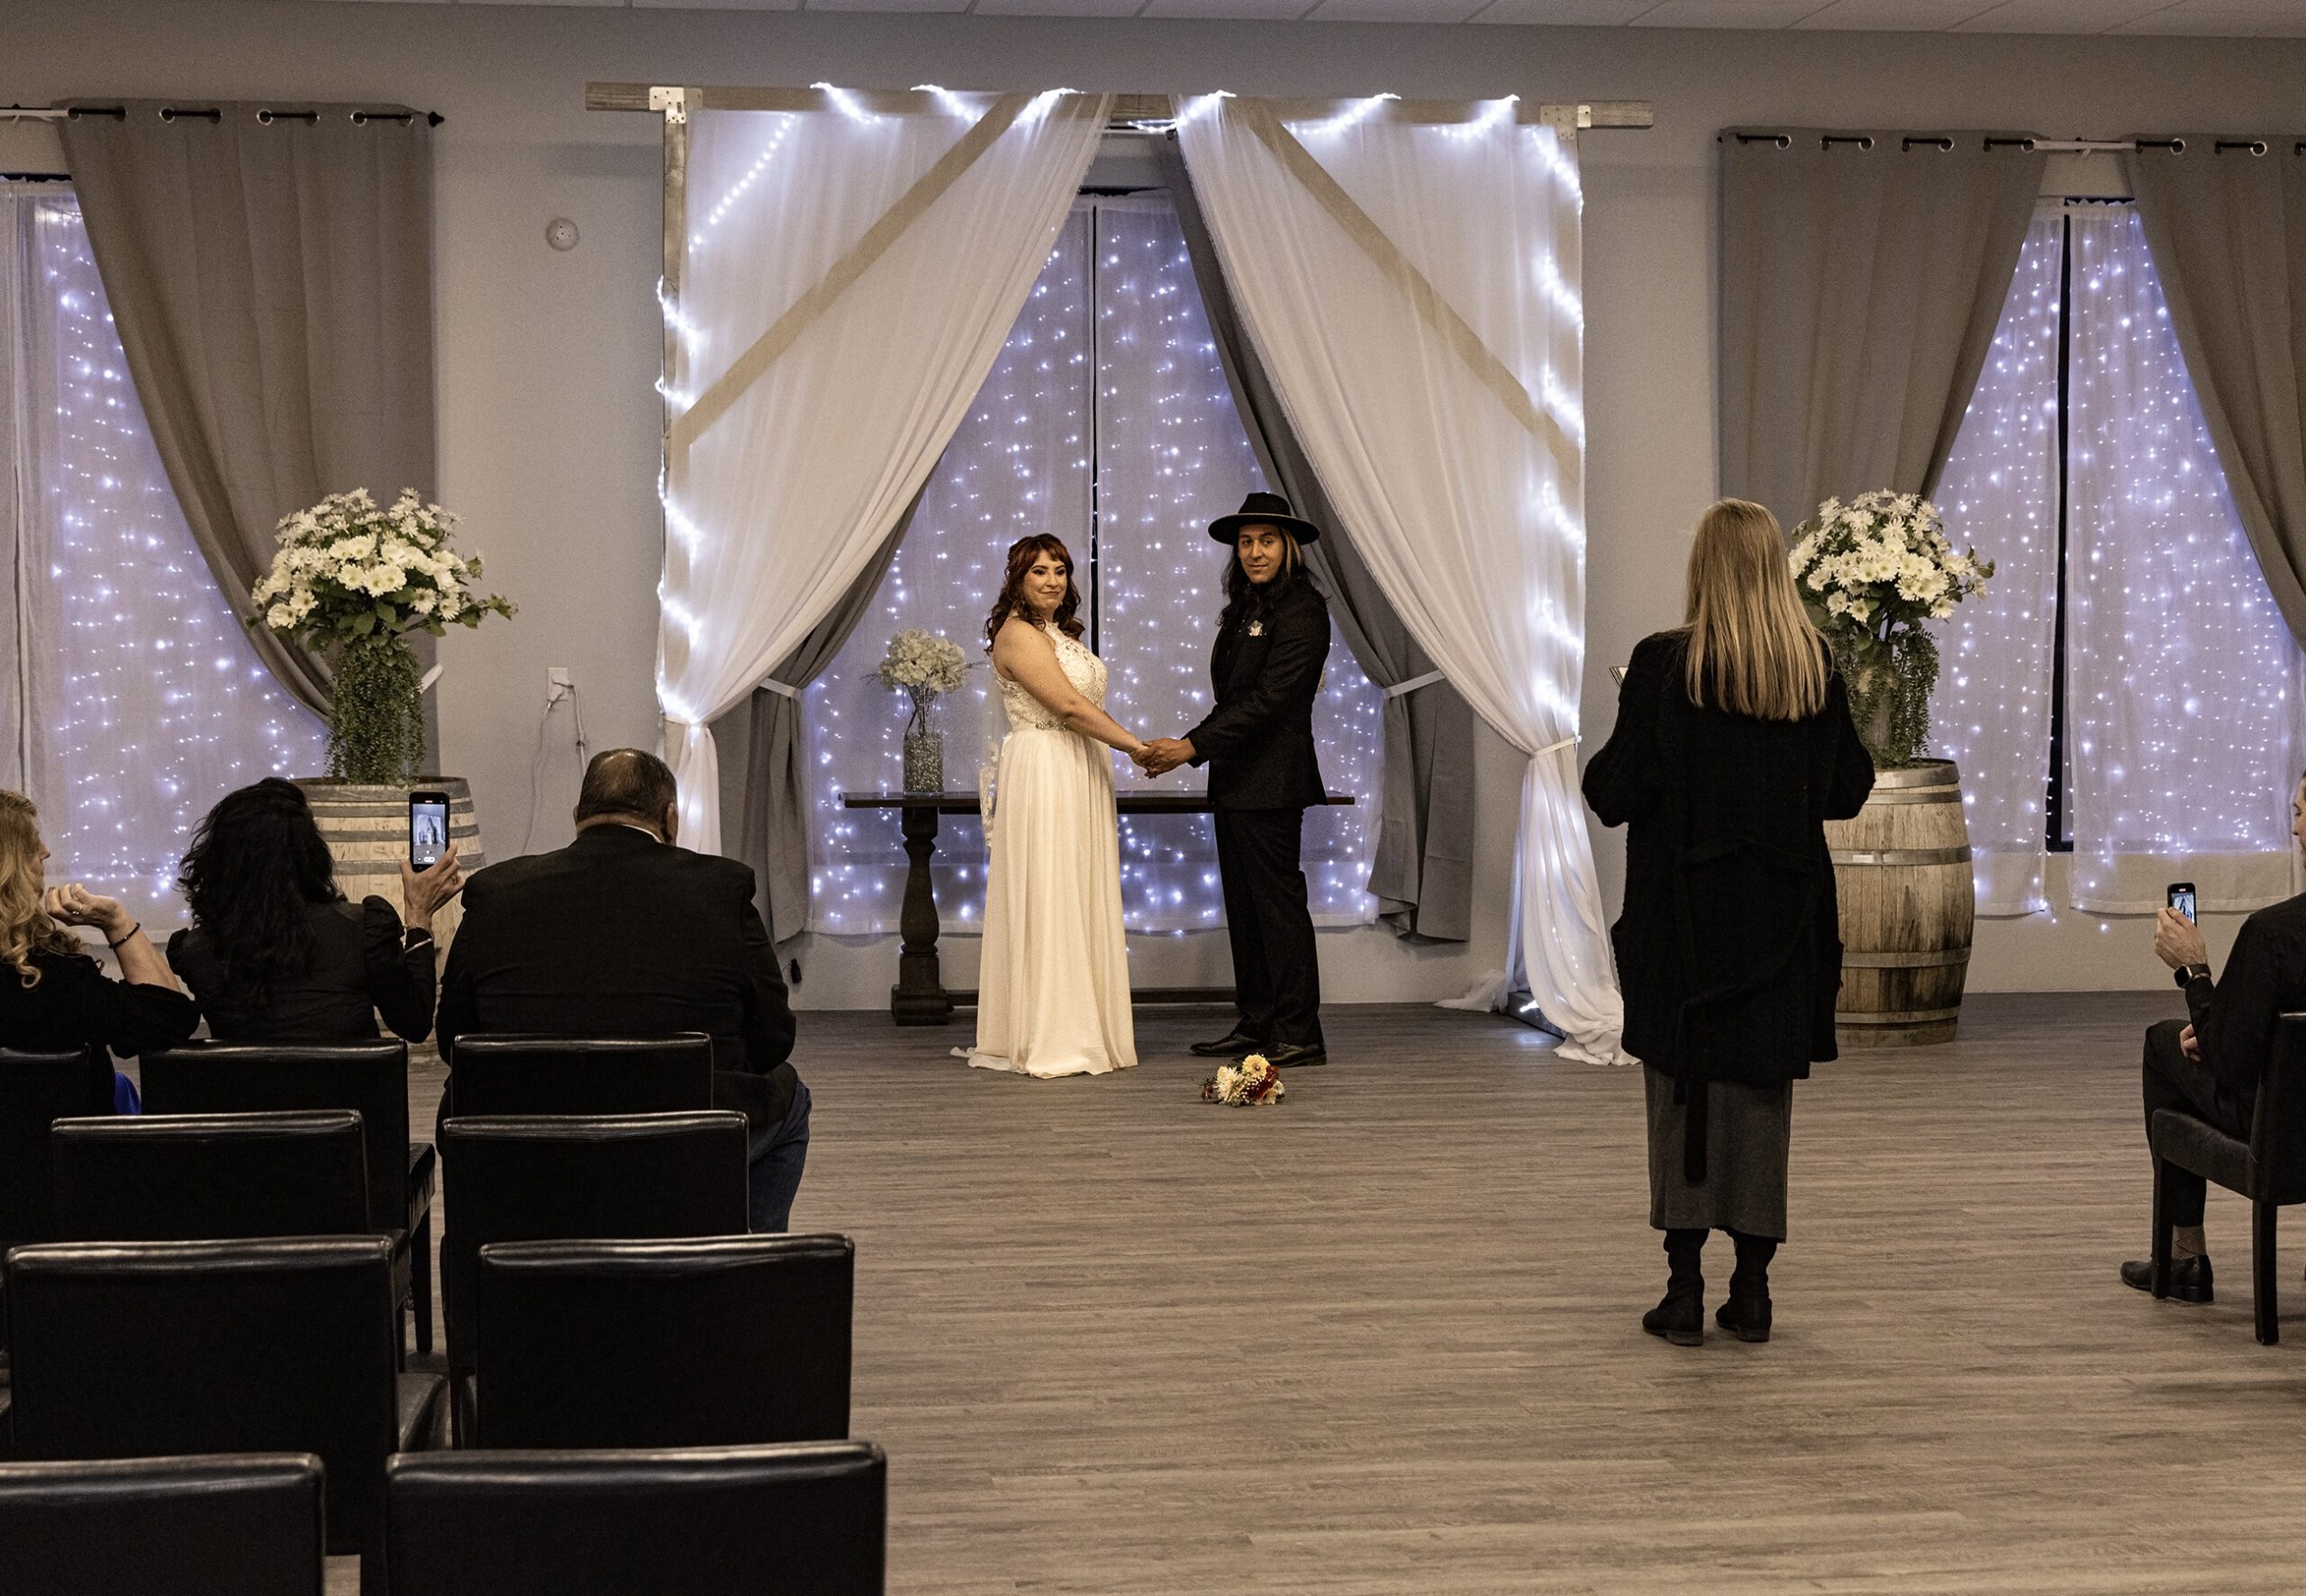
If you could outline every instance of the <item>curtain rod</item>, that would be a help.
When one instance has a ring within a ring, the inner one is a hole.
[[[2133,152],[2143,150],[2161,150],[2182,154],[2189,146],[2183,137],[2108,140],[2052,140],[2034,136],[1985,137],[1981,141],[1984,150],[2017,149],[2029,152],[2089,154]],[[1899,135],[1901,150],[1926,148],[1951,152],[1956,146],[1955,136],[1939,134]],[[2268,154],[2274,146],[2265,139],[2216,140],[2212,146],[2213,153],[2247,152],[2257,157]],[[1724,134],[1740,144],[1770,143],[1782,150],[1792,147],[1792,133],[1737,131]],[[1870,150],[1878,142],[1875,134],[1819,134],[1820,146],[1849,145]],[[2306,154],[2306,138],[2292,141],[2292,154]]]
[[[127,112],[124,105],[69,107],[13,105],[0,109],[0,121],[60,121],[74,116],[104,116],[125,121]],[[440,126],[446,119],[438,112],[353,110],[348,117],[356,126],[376,122],[411,122],[422,115],[429,126]],[[164,104],[157,113],[165,122],[185,119],[221,122],[222,112],[217,107],[180,107]],[[266,126],[277,122],[301,122],[316,124],[320,113],[310,109],[277,111],[259,107],[255,119]]]

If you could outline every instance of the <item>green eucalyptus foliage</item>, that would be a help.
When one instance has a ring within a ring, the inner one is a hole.
[[[345,644],[338,654],[334,694],[330,718],[329,775],[358,784],[401,784],[415,776],[425,755],[421,672],[414,656],[400,635],[377,632]]]

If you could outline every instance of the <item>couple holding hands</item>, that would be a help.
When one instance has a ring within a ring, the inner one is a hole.
[[[1238,1018],[1228,1036],[1193,1047],[1201,1056],[1239,1057],[1258,1051],[1278,1066],[1323,1064],[1317,955],[1300,854],[1305,808],[1324,803],[1311,723],[1330,641],[1327,606],[1306,576],[1303,549],[1321,534],[1276,494],[1250,493],[1239,512],[1211,523],[1210,536],[1231,549],[1212,663],[1213,709],[1183,737],[1141,739],[1104,712],[1107,667],[1084,644],[1071,559],[1061,540],[1046,534],[1022,539],[1010,548],[1003,584],[986,623],[994,676],[1008,717],[986,834],[989,856],[974,1066],[1040,1076],[1108,1073],[1137,1063],[1121,901],[1118,823],[1109,748],[1125,752],[1150,776],[1205,764],[1235,976]]]

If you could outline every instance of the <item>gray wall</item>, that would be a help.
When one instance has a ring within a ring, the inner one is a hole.
[[[2240,131],[2297,131],[2306,44],[2285,41],[1131,22],[228,0],[14,0],[0,11],[0,101],[104,95],[394,100],[439,111],[439,291],[441,492],[523,613],[445,642],[441,706],[446,767],[473,778],[493,854],[515,852],[530,822],[531,773],[548,666],[573,668],[595,746],[654,743],[653,659],[657,565],[658,139],[651,118],[584,112],[586,79],[976,87],[1056,86],[1142,90],[1650,99],[1657,129],[1586,138],[1590,571],[1586,748],[1606,737],[1614,704],[1605,667],[1675,615],[1686,529],[1713,492],[1711,289],[1711,135],[1720,125],[1766,122],[2018,127],[2065,137],[2211,126]],[[2158,983],[2141,925],[2064,912],[1981,927],[1976,989],[2104,988]],[[1346,1000],[1440,996],[1503,960],[1496,929],[1466,950],[1403,950],[1376,930],[1328,934],[1322,950],[1331,993]],[[808,948],[801,1002],[833,1006],[881,1002],[894,961],[885,943]],[[1488,925],[1500,929],[1518,771],[1500,745],[1484,750],[1481,802]],[[1134,955],[1140,980],[1209,980],[1223,965],[1208,938],[1142,939]],[[575,767],[563,727],[544,767],[535,847],[565,839]],[[584,242],[567,255],[548,249],[541,230],[559,214],[578,222]],[[1613,902],[1621,862],[1621,834],[1596,841]],[[949,943],[949,980],[973,980],[974,947]]]

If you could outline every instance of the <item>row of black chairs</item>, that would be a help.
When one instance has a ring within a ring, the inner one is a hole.
[[[823,1596],[879,1596],[885,1576],[885,1463],[877,1447],[850,1441],[794,1446],[676,1451],[499,1451],[395,1457],[385,1473],[383,1507],[392,1596],[624,1596],[654,1590],[709,1596],[785,1592]],[[322,1596],[330,1475],[313,1455],[257,1454],[41,1465],[0,1464],[0,1589],[65,1596],[132,1591],[164,1596]]]

